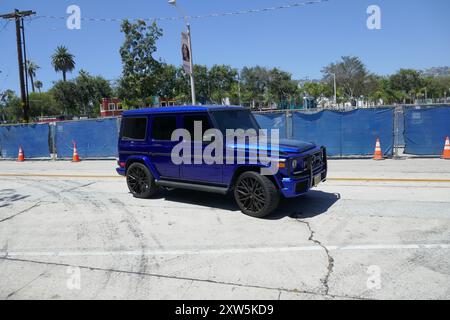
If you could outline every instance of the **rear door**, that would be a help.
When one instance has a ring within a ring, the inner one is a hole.
[[[162,178],[178,179],[180,176],[180,167],[172,162],[171,157],[171,152],[173,148],[179,141],[171,141],[172,132],[178,127],[178,119],[177,115],[165,114],[167,115],[153,115],[151,121],[151,145],[149,149],[152,161],[161,177]]]
[[[119,157],[121,161],[125,161],[126,157],[130,155],[137,154],[141,154],[146,155],[148,150],[149,144],[147,137],[148,137],[148,116],[134,116],[132,117],[123,117],[121,121],[121,129],[118,149],[119,151]]]

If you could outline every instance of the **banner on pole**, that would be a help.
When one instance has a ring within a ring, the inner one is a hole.
[[[191,58],[190,45],[190,41],[189,36],[187,32],[182,32],[182,37],[181,35],[182,43],[182,50],[183,68],[186,74],[191,75],[192,72],[191,67]]]

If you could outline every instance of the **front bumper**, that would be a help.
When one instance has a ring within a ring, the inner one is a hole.
[[[281,188],[280,190],[284,197],[289,198],[300,196],[308,192],[314,185],[314,177],[320,174],[320,183],[326,180],[327,173],[327,169],[323,169],[316,172],[312,175],[308,177],[304,178],[292,178],[288,177],[282,178],[281,183]]]
[[[321,149],[323,153],[323,160],[320,164],[316,165],[311,161],[308,160],[306,168],[302,172],[293,174],[290,170],[289,172],[289,176],[284,176],[279,179],[280,190],[283,195],[288,198],[295,197],[302,195],[308,192],[311,188],[315,186],[319,183],[325,181],[327,176],[327,161],[326,150],[323,146]]]

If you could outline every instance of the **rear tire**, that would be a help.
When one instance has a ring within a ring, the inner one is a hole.
[[[254,172],[250,171],[249,172],[245,172],[239,176],[234,187],[234,195],[236,202],[243,213],[250,216],[261,218],[266,216],[273,212],[277,208],[280,198],[279,191],[271,180],[267,177]]]
[[[155,180],[148,168],[144,164],[136,162],[130,165],[126,173],[126,178],[128,187],[133,196],[137,198],[149,198],[153,196],[158,193],[159,187],[155,185]]]

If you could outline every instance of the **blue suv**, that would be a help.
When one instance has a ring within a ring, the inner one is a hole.
[[[117,172],[125,177],[130,191],[135,198],[149,198],[157,194],[161,188],[173,189],[177,188],[225,194],[232,193],[242,213],[256,217],[264,217],[276,209],[281,195],[288,198],[302,195],[327,178],[327,159],[325,147],[319,147],[311,143],[288,139],[280,139],[277,146],[267,144],[265,150],[261,150],[260,144],[253,144],[248,138],[243,145],[234,139],[223,144],[223,155],[230,151],[235,156],[239,151],[244,161],[206,164],[204,160],[194,159],[208,148],[208,143],[205,138],[212,129],[227,135],[230,130],[247,130],[252,129],[259,132],[260,127],[253,115],[248,109],[241,107],[203,106],[182,106],[178,107],[150,108],[124,111],[122,118],[118,146],[119,155]],[[270,175],[261,174],[261,168],[268,167],[267,163],[249,161],[255,149],[271,155],[275,150],[277,171]],[[173,161],[173,150],[181,143],[192,147],[193,151],[186,155],[192,160],[185,163],[177,163]],[[173,134],[176,129],[185,129],[191,138],[173,140]],[[196,123],[201,123],[201,134],[196,136]]]

